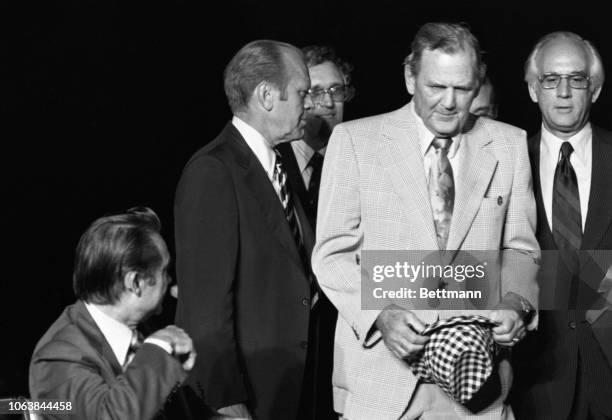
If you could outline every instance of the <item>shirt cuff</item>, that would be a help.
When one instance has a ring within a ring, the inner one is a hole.
[[[158,346],[165,350],[167,353],[171,355],[173,351],[172,346],[171,344],[166,341],[160,339],[149,337],[144,340],[144,343],[150,343]]]

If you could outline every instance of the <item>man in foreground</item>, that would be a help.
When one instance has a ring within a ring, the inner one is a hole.
[[[73,283],[78,302],[66,308],[36,345],[30,365],[30,397],[34,400],[50,398],[70,402],[73,409],[69,415],[59,413],[56,418],[93,419],[121,418],[128,419],[151,419],[160,411],[168,398],[183,381],[194,364],[196,356],[190,337],[180,328],[169,326],[154,333],[143,341],[137,330],[138,324],[159,310],[168,282],[167,269],[170,257],[160,233],[160,221],[151,209],[141,208],[96,220],[82,236],[77,247]]]
[[[435,384],[419,382],[407,363],[423,349],[429,338],[418,333],[437,319],[472,313],[484,315],[497,324],[492,330],[493,339],[501,346],[512,346],[536,323],[529,318],[538,296],[536,282],[538,247],[535,237],[535,211],[524,131],[487,118],[470,118],[469,107],[477,93],[485,71],[477,41],[467,28],[457,24],[429,23],[419,29],[412,44],[412,51],[405,63],[405,81],[413,101],[397,111],[338,125],[331,137],[323,170],[316,244],[313,256],[313,268],[324,291],[339,310],[334,363],[334,408],[348,420],[440,418],[506,418],[508,412],[504,402],[511,380],[509,361],[504,357],[495,368],[502,388],[479,412],[473,413],[450,398]],[[438,303],[406,300],[404,308],[379,301],[376,309],[362,309],[362,258],[367,250],[413,250],[450,251],[446,255],[455,255],[457,250],[482,250],[500,254],[486,284],[491,301],[487,311],[437,310]],[[426,303],[428,310],[416,311]]]

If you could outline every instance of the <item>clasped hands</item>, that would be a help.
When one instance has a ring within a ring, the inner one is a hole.
[[[384,343],[395,356],[401,359],[410,358],[422,351],[429,340],[429,336],[420,334],[425,329],[425,325],[414,312],[402,308],[396,305],[388,305],[379,315],[375,323],[382,336]],[[500,308],[489,311],[488,316],[496,325],[492,330],[493,338],[500,346],[513,346],[525,336],[526,327],[523,320],[519,313],[513,309]]]

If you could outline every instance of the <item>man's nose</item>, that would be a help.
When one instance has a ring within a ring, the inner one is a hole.
[[[303,103],[303,108],[306,110],[308,110],[314,107],[314,104],[312,99],[310,95],[306,95],[304,98]]]
[[[557,96],[560,97],[565,98],[570,97],[572,96],[571,89],[568,78],[561,78],[561,79],[558,86],[557,87]]]
[[[454,89],[449,87],[450,88],[445,89],[441,102],[442,105],[447,109],[451,109],[455,108],[456,104],[456,94]]]
[[[328,108],[332,108],[334,105],[334,101],[332,97],[330,92],[325,92],[319,103],[320,105]]]

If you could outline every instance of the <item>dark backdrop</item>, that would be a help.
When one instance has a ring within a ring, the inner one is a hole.
[[[27,364],[36,341],[66,305],[73,301],[71,282],[73,254],[79,236],[92,220],[106,213],[138,205],[151,206],[164,222],[164,235],[173,251],[172,207],[175,186],[188,157],[215,136],[231,116],[222,89],[222,68],[244,43],[261,37],[282,40],[301,46],[316,43],[333,44],[339,53],[355,65],[354,83],[359,93],[347,108],[347,119],[390,111],[408,102],[401,65],[417,27],[428,21],[466,21],[480,40],[500,99],[500,119],[533,132],[540,124],[536,106],[530,102],[522,76],[522,65],[533,43],[543,34],[560,29],[572,30],[593,41],[603,56],[605,67],[610,67],[612,44],[609,18],[596,2],[477,2],[411,1],[399,2],[371,1],[364,4],[350,1],[315,0],[311,2],[224,1],[218,2],[190,1],[48,0],[39,2],[2,0],[0,9],[2,146],[3,272],[1,295],[0,395],[27,393]],[[607,129],[612,127],[608,118],[612,97],[605,87],[592,115],[594,121]],[[169,300],[161,322],[172,318],[173,302]]]

